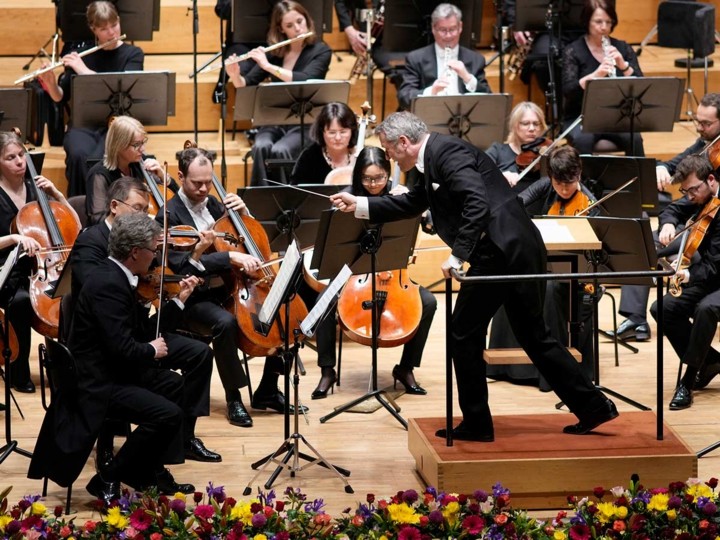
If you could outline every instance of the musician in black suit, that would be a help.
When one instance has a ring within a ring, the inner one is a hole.
[[[230,192],[223,202],[208,194],[213,180],[212,157],[204,149],[190,148],[183,151],[180,157],[178,179],[182,187],[177,195],[167,203],[167,217],[169,226],[188,225],[200,231],[201,239],[191,252],[171,254],[170,266],[176,273],[203,276],[206,282],[189,298],[183,319],[183,326],[194,332],[211,335],[218,372],[224,388],[227,405],[227,415],[231,424],[243,427],[252,427],[252,420],[243,403],[239,389],[248,385],[248,379],[238,356],[238,325],[236,317],[222,306],[229,293],[219,275],[240,267],[251,273],[260,269],[260,260],[253,256],[237,251],[205,253],[214,241],[213,224],[226,213],[226,208],[247,214],[248,210],[240,197]],[[278,377],[283,371],[283,360],[276,356],[267,356],[262,378],[253,396],[252,407],[261,410],[269,409],[283,413],[285,406],[285,396],[277,388]],[[158,220],[163,215],[162,210],[158,215]]]
[[[168,354],[168,344],[163,336],[156,337],[146,310],[136,301],[137,276],[146,273],[154,260],[162,232],[157,223],[143,213],[132,213],[115,220],[109,239],[109,257],[98,266],[83,286],[75,306],[67,346],[73,354],[76,366],[76,390],[64,394],[60,392],[52,402],[43,422],[28,473],[31,478],[48,477],[64,487],[71,484],[81,472],[103,423],[109,417],[137,425],[111,462],[92,478],[87,488],[90,493],[107,501],[118,496],[120,481],[140,491],[155,485],[163,493],[193,493],[195,488],[190,484],[178,484],[162,463],[173,450],[174,441],[183,428],[183,377],[161,365]],[[173,328],[181,312],[180,304],[187,298],[198,281],[194,276],[183,281],[177,302],[168,302],[162,313],[162,327]]]
[[[431,15],[432,29],[435,43],[411,52],[406,57],[403,81],[397,96],[402,109],[409,110],[413,99],[419,96],[436,95],[453,95],[477,92],[490,94],[491,90],[485,76],[485,59],[481,54],[459,45],[459,41],[462,30],[462,12],[454,5],[445,3],[437,6]]]
[[[468,276],[507,274],[543,273],[546,267],[546,251],[540,234],[499,170],[485,153],[459,138],[428,132],[427,127],[420,119],[409,113],[394,113],[376,128],[382,146],[404,172],[416,167],[423,176],[406,195],[370,198],[358,197],[346,192],[333,195],[330,199],[338,209],[375,222],[387,221],[415,217],[430,207],[438,235],[452,248],[451,256],[442,265],[443,274],[449,278],[451,269],[460,269],[465,262],[469,262]],[[566,426],[563,431],[570,434],[585,434],[618,415],[615,405],[595,388],[566,349],[550,336],[543,317],[545,286],[543,282],[494,282],[461,285],[451,323],[451,343],[463,420],[453,431],[454,437],[461,440],[494,441],[493,423],[488,402],[488,392],[483,354],[488,323],[500,305],[504,305],[511,325],[522,347],[559,397],[580,420],[577,424]],[[446,437],[445,429],[435,434]]]

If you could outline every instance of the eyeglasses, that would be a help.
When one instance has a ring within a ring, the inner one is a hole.
[[[454,35],[458,33],[459,31],[459,26],[455,25],[456,26],[448,27],[436,27],[433,29],[439,33],[439,34],[444,35]]]
[[[612,26],[613,22],[612,20],[606,19],[592,19],[591,22],[593,25],[602,26],[600,25]]]
[[[149,209],[147,205],[143,206],[137,205],[131,205],[121,200],[117,199],[112,199],[115,201],[131,209],[133,212],[138,213],[147,213]]]
[[[718,121],[718,119],[716,119],[711,121],[709,120],[705,120],[701,121],[699,120],[695,117],[693,117],[693,121],[696,126],[696,127],[700,127],[704,129],[704,130],[709,128],[710,127]]]
[[[519,125],[524,128],[532,127],[539,128],[541,127],[541,123],[538,121],[522,121],[518,123],[520,124]]]
[[[686,189],[680,188],[679,190],[682,195],[685,195],[696,196],[701,188],[705,183],[706,182],[702,182]]]
[[[387,174],[381,174],[374,176],[361,176],[361,183],[364,185],[379,184],[387,181]]]
[[[137,141],[130,144],[130,145],[133,149],[138,150],[147,144],[148,140],[147,136],[141,141]]]
[[[140,250],[141,249],[148,251],[154,255],[157,255],[161,253],[162,251],[162,246],[158,246],[154,249],[149,248],[144,246],[140,246]]]
[[[340,138],[348,136],[352,133],[350,129],[343,129],[341,130],[325,130],[324,133],[330,138],[336,138],[340,137]]]

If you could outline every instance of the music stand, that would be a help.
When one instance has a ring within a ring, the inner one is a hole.
[[[175,116],[175,73],[165,72],[122,72],[118,73],[100,73],[85,75],[75,75],[72,80],[72,96],[71,101],[72,121],[74,127],[96,128],[100,125],[106,125],[110,117],[115,116],[126,115],[134,117],[146,126],[167,125],[167,116]]]
[[[658,209],[655,173],[655,159],[615,156],[605,156],[581,155],[582,167],[582,181],[587,184],[593,182],[598,188],[596,195],[598,199],[619,188],[630,179],[637,177],[637,180],[601,204],[607,215],[613,217],[620,217],[637,218],[642,217],[643,211]]]
[[[24,137],[29,137],[31,126],[31,105],[30,107],[31,92],[31,88],[2,88],[0,91],[0,131],[10,131],[15,127],[19,127]]]
[[[122,26],[128,41],[151,41],[153,37],[153,30],[159,30],[160,22],[160,0],[116,0],[114,3],[122,22]],[[65,43],[72,41],[91,41],[95,39],[94,35],[88,27],[86,15],[86,9],[92,0],[61,0],[60,5],[60,27],[62,31],[62,36]]]
[[[266,43],[270,18],[274,5],[278,2],[275,0],[232,0],[232,27],[234,43],[253,43],[262,44]],[[318,36],[324,32],[332,32],[332,14],[333,2],[329,0],[317,1],[307,2],[304,5],[315,25]]]
[[[329,210],[322,212],[320,224],[310,267],[318,269],[318,279],[327,279],[336,276],[346,263],[350,266],[353,274],[371,274],[373,278],[371,299],[377,298],[374,277],[377,272],[402,269],[407,267],[409,256],[413,249],[418,231],[419,218],[390,222],[378,226],[363,220],[356,219],[353,215]],[[363,303],[363,309],[371,309],[372,344],[371,389],[367,393],[337,408],[329,414],[319,419],[321,424],[369,399],[374,398],[407,429],[407,422],[399,415],[400,409],[390,395],[383,389],[378,389],[377,378],[377,330],[379,326],[378,302],[371,300]]]
[[[494,141],[505,140],[507,131],[507,118],[510,112],[513,97],[509,94],[479,94],[475,93],[455,96],[420,96],[413,100],[411,111],[424,121],[430,130],[456,136],[469,142],[480,149],[487,149]]]
[[[305,192],[285,186],[262,186],[239,188],[238,194],[252,211],[253,218],[262,225],[269,239],[271,252],[283,252],[294,238],[302,246],[312,246],[317,236],[321,213],[329,208],[327,197],[340,191],[343,186],[319,184],[298,185]],[[313,196],[314,192],[320,196]]]
[[[515,31],[543,31],[547,30],[547,18],[548,10],[559,18],[560,25],[565,29],[583,29],[582,18],[582,12],[584,4],[584,0],[563,0],[556,2],[549,2],[546,0],[517,0],[516,9],[516,16],[514,27]]]
[[[626,78],[609,78],[590,80],[586,86],[582,108],[583,123],[582,128],[586,133],[619,132],[629,133],[632,141],[631,154],[635,154],[634,133],[672,131],[675,119],[679,116],[682,101],[683,81],[675,77],[630,77]]]

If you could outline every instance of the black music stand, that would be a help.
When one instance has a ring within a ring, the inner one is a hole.
[[[134,117],[146,126],[167,125],[167,116],[175,116],[175,74],[168,72],[144,72],[101,73],[85,75],[75,75],[72,80],[72,118],[74,127],[96,128],[101,125],[106,125],[110,117],[125,115]]]
[[[277,0],[232,0],[232,17],[233,43],[252,43],[265,44],[269,27],[270,16]],[[304,5],[315,24],[317,34],[332,31],[332,12],[333,2],[330,0],[306,2]]]
[[[31,107],[30,103],[31,95],[31,88],[2,88],[0,91],[0,131],[10,131],[15,127],[20,128],[23,136],[30,137],[31,121]]]
[[[15,290],[10,291],[7,307],[5,311],[4,324],[0,327],[5,345],[2,352],[3,359],[3,363],[0,367],[0,377],[4,378],[5,392],[5,432],[6,444],[0,448],[0,464],[14,451],[26,457],[32,458],[32,453],[18,447],[17,441],[12,439],[11,424],[11,420],[12,412],[10,402],[14,402],[22,417],[22,413],[11,391],[11,371],[10,367],[12,354],[8,337],[10,334],[10,324],[9,319],[10,305],[15,295],[18,285],[14,285]],[[17,261],[20,251],[20,243],[9,254],[0,272],[0,291],[6,288],[11,288],[8,283],[8,279]]]
[[[334,409],[334,411],[320,419],[321,424],[365,401],[374,398],[407,429],[407,422],[399,415],[400,409],[390,395],[384,389],[378,389],[377,378],[377,334],[379,327],[379,311],[374,277],[377,272],[401,269],[406,268],[409,256],[413,249],[418,231],[419,218],[391,222],[380,225],[371,224],[367,221],[356,219],[353,215],[326,209],[322,214],[311,266],[318,269],[318,279],[326,279],[336,276],[347,261],[354,274],[369,274],[373,275],[371,300],[363,302],[362,309],[372,309],[371,316],[372,339],[371,390],[364,395]]]
[[[632,141],[631,154],[635,154],[634,133],[672,131],[675,119],[678,118],[682,101],[683,81],[675,77],[650,77],[644,78],[628,77],[596,79],[588,81],[584,95],[582,110],[583,119],[582,128],[586,133],[619,132],[629,133]]]
[[[509,94],[483,94],[475,93],[455,96],[420,96],[413,101],[412,112],[424,121],[430,130],[456,136],[469,142],[480,149],[487,149],[493,142],[505,140],[507,129],[507,118],[510,113],[513,97]]]
[[[127,41],[151,41],[153,37],[153,30],[160,30],[160,0],[116,0],[114,3],[121,18],[123,30],[127,37]],[[92,0],[61,0],[60,5],[60,27],[62,31],[62,36],[65,43],[72,41],[91,41],[95,39],[87,24],[86,9]]]

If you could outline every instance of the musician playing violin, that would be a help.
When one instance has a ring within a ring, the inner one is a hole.
[[[681,191],[690,204],[676,205],[676,218],[680,221],[670,222],[665,212],[661,220],[662,227],[684,223],[689,219],[700,222],[696,231],[689,231],[685,254],[692,244],[700,258],[684,269],[679,259],[674,263],[681,265],[678,271],[682,291],[680,296],[664,295],[663,302],[664,332],[681,362],[686,368],[669,404],[670,411],[689,408],[693,401],[693,391],[705,386],[720,370],[720,353],[711,347],[720,317],[720,220],[717,212],[710,212],[717,199],[720,185],[706,156],[692,155],[683,159],[677,166],[673,182],[681,186]],[[657,320],[657,303],[653,303],[650,310],[653,317]]]
[[[94,36],[96,43],[84,43],[82,48],[89,49],[91,45],[103,44],[114,39],[118,40],[105,48],[83,57],[78,56],[79,49],[61,57],[66,70],[56,79],[52,70],[39,76],[39,80],[52,99],[66,104],[70,102],[71,82],[74,75],[131,71],[143,71],[144,53],[140,48],[123,42],[118,39],[122,34],[119,15],[116,8],[112,2],[102,0],[89,3],[86,12],[88,25]],[[88,172],[87,159],[93,157],[102,158],[105,138],[107,130],[105,126],[97,128],[81,128],[70,126],[65,135],[63,144],[66,156],[66,176],[68,180],[68,196],[85,194],[85,180]]]
[[[0,295],[0,307],[8,308],[8,301],[13,298],[8,310],[9,319],[17,334],[20,349],[17,360],[10,365],[12,386],[18,391],[30,393],[35,391],[35,387],[31,379],[28,359],[31,345],[31,323],[33,311],[29,295],[29,277],[32,270],[33,256],[42,246],[33,238],[12,233],[11,225],[19,210],[28,203],[36,201],[35,192],[32,183],[51,197],[71,208],[65,197],[48,178],[39,176],[34,179],[26,178],[27,155],[21,140],[14,132],[0,132],[0,265],[4,264],[10,252],[17,244],[21,244],[28,257],[21,257],[10,275],[9,284]]]
[[[214,239],[212,228],[216,221],[225,214],[226,208],[236,210],[242,215],[250,213],[243,200],[232,192],[221,202],[209,193],[213,178],[212,157],[206,150],[195,148],[187,148],[180,154],[178,179],[181,186],[178,195],[167,202],[167,217],[169,226],[190,225],[200,232],[201,239],[191,252],[171,254],[170,266],[176,273],[203,276],[206,285],[200,286],[188,300],[183,319],[183,326],[191,331],[212,336],[213,348],[219,375],[224,388],[229,422],[240,427],[251,427],[253,422],[242,401],[240,389],[248,385],[248,379],[238,355],[238,324],[235,315],[227,311],[222,305],[228,293],[219,275],[230,271],[233,267],[242,269],[250,273],[259,271],[260,260],[241,251],[207,252]],[[285,396],[277,388],[278,376],[283,370],[283,360],[276,356],[267,356],[262,378],[253,396],[252,407],[261,410],[270,409],[282,414],[285,406]]]

